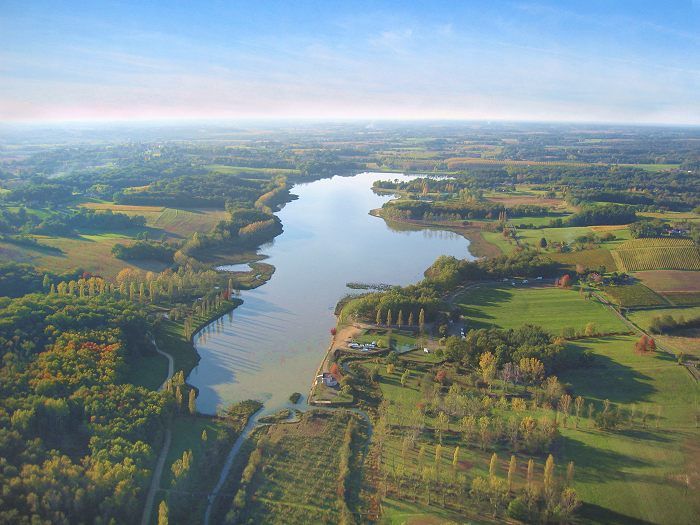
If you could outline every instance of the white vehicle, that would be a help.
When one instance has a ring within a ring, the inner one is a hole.
[[[535,279],[538,280],[543,280],[543,277],[541,276],[539,276]]]
[[[424,348],[423,350],[425,354],[429,354],[430,353],[428,348]]]
[[[527,284],[530,282],[527,280],[523,280],[523,284]]]

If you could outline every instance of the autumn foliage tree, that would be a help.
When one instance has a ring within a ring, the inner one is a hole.
[[[635,344],[635,353],[642,355],[648,355],[656,350],[656,345],[654,339],[646,335],[642,335],[639,340]]]

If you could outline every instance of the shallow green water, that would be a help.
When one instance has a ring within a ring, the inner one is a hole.
[[[389,197],[376,195],[370,190],[374,180],[403,177],[399,175],[365,173],[350,177],[335,177],[297,186],[292,190],[300,198],[288,204],[279,213],[285,232],[262,249],[276,269],[272,279],[261,288],[243,293],[244,304],[229,315],[211,324],[196,337],[195,344],[202,359],[187,380],[199,389],[198,410],[213,414],[219,406],[249,398],[263,400],[267,413],[288,405],[288,396],[297,390],[306,396],[317,367],[330,342],[329,330],[336,324],[333,312],[337,300],[350,291],[345,285],[349,282],[407,284],[420,280],[424,271],[439,255],[447,254],[470,259],[467,240],[455,233],[425,229],[392,230],[382,219],[369,216],[369,210],[380,207]]]

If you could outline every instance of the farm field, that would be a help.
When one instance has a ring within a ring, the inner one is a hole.
[[[338,513],[336,488],[338,484],[339,452],[349,418],[357,418],[348,412],[335,412],[312,411],[304,414],[300,422],[273,425],[263,434],[265,441],[261,463],[247,492],[247,503],[243,512],[247,522],[288,524],[303,523],[337,523]],[[356,432],[355,440],[362,440],[361,436]]]
[[[613,256],[620,270],[630,272],[649,270],[700,270],[700,250],[690,239],[672,238],[667,239],[655,238],[629,240],[612,251]]]
[[[524,324],[531,324],[541,326],[558,335],[563,328],[573,328],[578,331],[583,330],[587,323],[593,323],[599,333],[623,333],[628,331],[622,322],[595,299],[586,300],[575,291],[551,287],[516,287],[496,285],[469,289],[456,299],[455,303],[461,308],[466,320],[467,329],[492,326],[505,329],[518,327]]]
[[[225,210],[209,209],[181,209],[156,206],[140,206],[124,205],[107,202],[86,202],[81,205],[87,208],[98,210],[110,210],[132,216],[141,215],[145,217],[147,227],[163,231],[151,233],[151,237],[159,237],[162,233],[166,233],[173,238],[183,239],[191,236],[194,232],[205,233],[210,231],[222,220],[228,219],[228,214]]]
[[[661,335],[655,336],[658,343],[678,354],[682,353],[687,356],[693,356],[697,359],[700,358],[700,329],[687,329],[675,331],[672,335]]]
[[[700,304],[700,273],[691,271],[665,270],[658,270],[654,271],[637,272],[635,275],[640,281],[663,296],[672,303],[679,306],[686,305]]]
[[[9,258],[21,262],[28,262],[35,265],[41,269],[49,269],[62,272],[80,267],[97,275],[112,278],[122,269],[126,267],[150,271],[161,271],[166,268],[166,264],[154,261],[147,261],[129,262],[117,259],[110,252],[115,243],[132,243],[134,238],[121,233],[101,233],[99,234],[84,234],[73,237],[59,237],[35,236],[40,244],[58,249],[48,250],[39,246],[17,245],[4,242],[0,242],[0,252]]]
[[[671,305],[666,299],[649,288],[640,283],[634,283],[632,284],[613,286],[607,286],[603,289],[605,293],[611,301],[619,306],[626,307],[642,307]]]
[[[660,293],[669,292],[700,292],[700,273],[692,271],[664,270],[659,270],[655,271],[648,271],[636,272],[635,277],[642,281],[645,285]]]
[[[273,175],[292,175],[301,173],[298,169],[284,168],[251,167],[233,166],[214,164],[211,165],[207,165],[206,168],[216,173],[231,174],[256,174]]]
[[[579,264],[587,268],[597,269],[601,267],[605,267],[607,271],[617,271],[617,265],[611,254],[610,250],[606,248],[594,248],[594,249],[575,251],[563,253],[550,252],[546,255],[553,260],[560,263],[565,266],[571,271],[575,271],[576,266]]]

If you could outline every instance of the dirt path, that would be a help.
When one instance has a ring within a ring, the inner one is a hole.
[[[152,509],[154,504],[155,496],[158,490],[168,452],[172,441],[172,432],[169,425],[165,431],[165,439],[153,473],[142,515],[141,525],[149,525]],[[167,381],[171,379],[174,374],[174,361],[171,355],[161,350],[152,337],[152,342],[157,352],[167,358],[168,362],[168,373],[166,378],[158,390],[161,391],[165,388]]]

